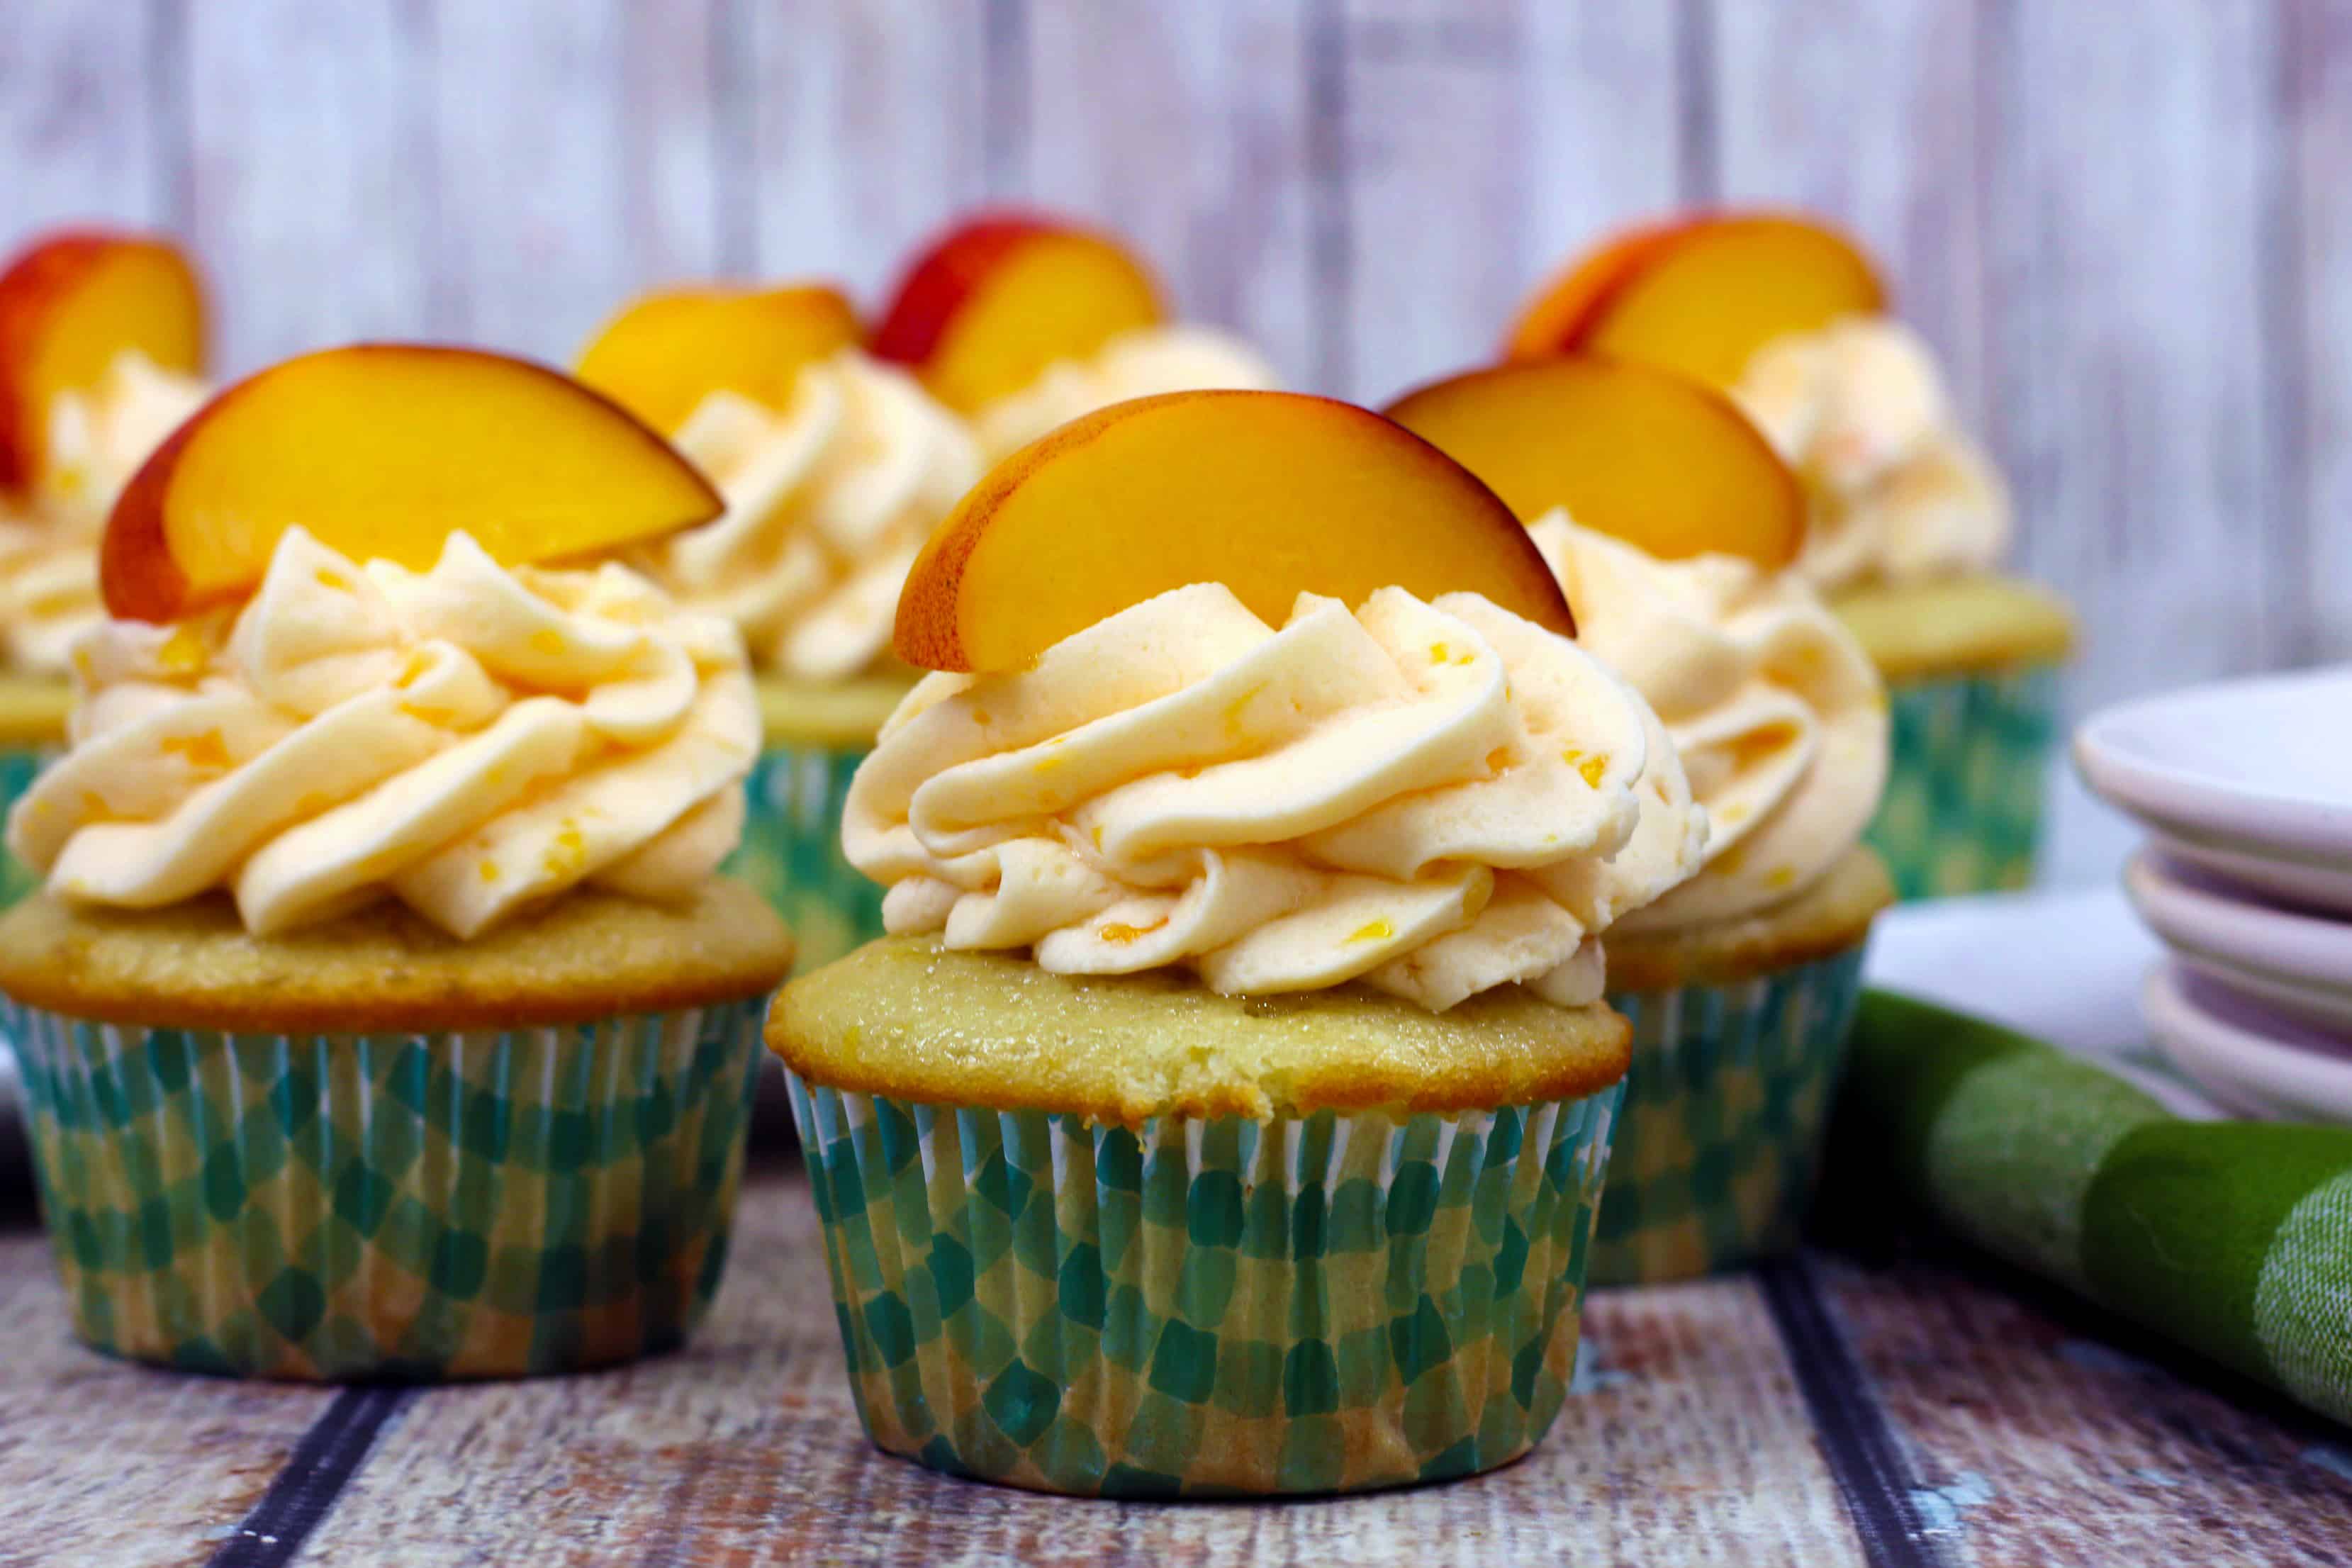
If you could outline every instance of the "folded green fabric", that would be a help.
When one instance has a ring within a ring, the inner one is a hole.
[[[1863,999],[1828,1160],[1829,1184],[1893,1183],[1953,1231],[2011,1263],[2057,1281],[2108,1309],[2337,1420],[2352,1422],[2352,1130],[2284,1123],[2191,1121],[2176,1119],[2150,1097],[2089,1064],[2009,1029],[1905,996],[1874,990]]]

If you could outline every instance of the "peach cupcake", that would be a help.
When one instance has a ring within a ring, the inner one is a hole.
[[[205,323],[201,283],[186,257],[166,239],[121,232],[71,229],[43,235],[0,270],[0,813],[64,740],[68,650],[78,637],[102,619],[97,573],[98,540],[116,494],[147,454],[204,400]],[[0,908],[28,891],[36,879],[0,850]]]
[[[1884,804],[1870,834],[1905,898],[2023,887],[2033,874],[2057,701],[2057,675],[2074,638],[2072,616],[2051,592],[2002,572],[2013,524],[2007,490],[1988,457],[1958,423],[1931,351],[1893,313],[1878,272],[1848,237],[1811,218],[1738,212],[1694,216],[1631,230],[1596,250],[1538,294],[1514,327],[1507,348],[1515,359],[1573,351],[1642,361],[1692,374],[1731,394],[1795,469],[1808,492],[1808,522],[1795,569],[1815,584],[1859,639],[1889,685],[1894,757]]]
[[[1804,531],[1804,499],[1797,479],[1729,400],[1703,384],[1654,366],[1581,356],[1559,356],[1454,376],[1409,395],[1388,411],[1489,481],[1526,522],[1577,616],[1579,646],[1628,681],[1661,715],[1709,828],[1698,874],[1618,922],[1609,940],[1608,999],[1633,1023],[1633,1058],[1612,1179],[1598,1222],[1591,1277],[1601,1285],[1658,1281],[1748,1264],[1796,1245],[1855,1012],[1868,930],[1891,894],[1879,858],[1862,844],[1887,772],[1886,694],[1864,651],[1792,563]]]
[[[1114,238],[1045,213],[1005,211],[969,215],[940,234],[908,266],[875,334],[875,353],[914,370],[940,400],[971,419],[986,458],[993,462],[1066,422],[1117,402],[1170,392],[1213,388],[1265,389],[1277,384],[1271,365],[1231,333],[1170,321],[1163,289],[1143,261]]]
[[[950,1473],[1081,1496],[1166,1497],[1340,1491],[1459,1477],[1506,1464],[1542,1439],[1573,1370],[1583,1275],[1626,1058],[1626,1026],[1601,1000],[1601,932],[1696,869],[1705,832],[1671,745],[1641,697],[1576,647],[1559,588],[1525,531],[1476,479],[1391,422],[1339,402],[1271,392],[1205,391],[1127,402],[1069,424],[997,466],[933,538],[901,598],[896,645],[929,675],[894,715],[852,787],[843,829],[850,859],[885,885],[890,937],[787,985],[772,1012],[768,1039],[790,1070],[859,1414],[879,1447]]]
[[[44,883],[0,920],[0,990],[19,1061],[44,1212],[79,1337],[112,1354],[210,1373],[326,1380],[512,1376],[607,1363],[677,1343],[717,1288],[742,1157],[761,1003],[790,965],[790,936],[756,894],[711,875],[734,845],[759,721],[740,635],[618,565],[551,567],[707,520],[719,502],[689,466],[623,411],[552,371],[470,351],[380,344],[310,355],[261,373],[209,402],[140,469],[113,511],[100,550],[107,619],[76,643],[70,743],[8,814],[7,844]]]
[[[751,775],[743,845],[729,869],[766,894],[795,930],[803,963],[821,963],[881,933],[878,892],[839,856],[840,803],[851,775],[913,677],[888,656],[889,629],[900,586],[921,542],[981,473],[980,452],[961,418],[932,398],[913,375],[868,353],[855,310],[837,290],[819,284],[753,289],[702,288],[660,291],[632,303],[602,330],[580,359],[580,377],[630,407],[701,468],[726,500],[721,517],[639,550],[632,560],[688,606],[725,616],[743,632],[758,674],[766,742]]]

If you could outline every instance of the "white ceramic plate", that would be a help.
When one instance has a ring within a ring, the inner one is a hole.
[[[2352,1125],[2352,1045],[2267,1011],[2169,963],[2151,974],[2141,995],[2147,1024],[2171,1064],[2221,1103],[2248,1116]]]
[[[2272,907],[2242,898],[2231,890],[2170,866],[2153,850],[2142,849],[2126,868],[2124,884],[2137,910],[2182,964],[2204,979],[2340,1037],[2352,1039],[2352,923]]]
[[[2101,710],[2078,729],[2073,744],[2077,765],[2092,789],[2151,828],[2166,856],[2215,876],[2313,907],[2352,914],[2352,666],[2262,677],[2197,687]]]

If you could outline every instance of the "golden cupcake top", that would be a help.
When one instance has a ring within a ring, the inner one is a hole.
[[[1070,420],[1120,401],[1171,392],[1215,388],[1269,389],[1277,378],[1262,356],[1231,334],[1170,321],[1163,289],[1142,259],[1116,239],[1045,214],[996,211],[965,217],[939,236],[908,268],[875,334],[875,352],[914,371],[942,402],[971,419],[986,458],[998,459]]]
[[[102,618],[95,568],[100,534],[115,497],[147,455],[202,403],[205,318],[201,285],[188,258],[167,240],[122,231],[77,230],[50,234],[29,245],[0,274],[0,668],[58,677],[73,639]]]
[[[1729,399],[1676,371],[1588,355],[1564,355],[1465,373],[1405,396],[1391,415],[1435,441],[1509,497],[1576,611],[1580,645],[1632,685],[1662,719],[1708,824],[1702,870],[1620,923],[1623,932],[1692,931],[1791,904],[1830,878],[1860,841],[1884,789],[1890,744],[1885,691],[1866,653],[1792,563],[1804,524],[1801,489],[1785,466]]]
[[[1629,229],[1599,246],[1538,292],[1513,326],[1506,349],[1514,360],[1578,353],[1662,366],[1725,390],[1741,405],[1805,483],[1811,515],[1798,569],[1826,592],[1876,582],[1907,583],[1987,574],[1998,567],[2011,532],[2009,498],[1995,468],[1958,422],[1927,345],[1888,311],[1887,292],[1874,265],[1849,237],[1814,219],[1769,212],[1696,214]]]
[[[901,656],[939,668],[896,712],[845,802],[843,846],[851,862],[887,886],[885,918],[894,933],[937,933],[949,949],[1019,951],[1056,973],[1108,975],[1181,966],[1221,994],[1269,994],[1359,983],[1435,1012],[1506,986],[1575,1006],[1601,994],[1598,934],[1696,869],[1706,831],[1663,728],[1641,698],[1571,641],[1569,606],[1526,530],[1472,474],[1397,425],[1348,405],[1293,395],[1223,390],[1124,403],[1066,426],[1001,464],[936,533],[909,579],[898,620]]]
[[[739,635],[725,620],[684,608],[625,567],[539,564],[593,556],[709,519],[718,500],[687,463],[627,413],[558,374],[497,355],[422,346],[371,345],[304,356],[229,388],[189,422],[142,468],[114,510],[102,552],[110,620],[75,647],[71,744],[10,813],[8,845],[68,904],[152,910],[226,891],[248,932],[270,937],[388,901],[464,940],[583,887],[652,900],[688,898],[707,881],[740,835],[742,781],[759,747],[759,719]]]

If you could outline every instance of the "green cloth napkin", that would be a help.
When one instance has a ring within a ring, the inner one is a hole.
[[[2149,1096],[2082,1060],[2006,1028],[1903,995],[1871,990],[1862,1001],[1829,1157],[1830,1184],[1892,1183],[1960,1237],[2339,1421],[2352,1422],[2352,1129],[2268,1122],[2191,1121],[2175,1118]]]

